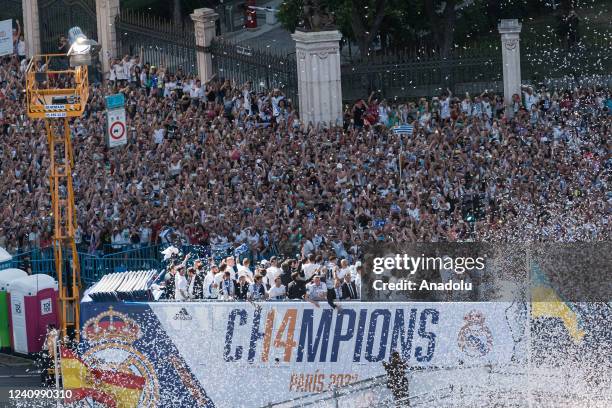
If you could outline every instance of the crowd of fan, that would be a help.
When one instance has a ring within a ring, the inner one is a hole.
[[[609,215],[612,196],[607,183],[611,164],[611,89],[584,88],[565,91],[525,88],[523,96],[516,95],[507,115],[501,96],[486,91],[479,95],[453,95],[447,90],[438,97],[401,104],[378,99],[375,94],[346,108],[343,123],[312,126],[301,122],[292,102],[277,89],[266,92],[253,91],[253,83],[237,84],[219,77],[204,83],[179,69],[175,73],[128,56],[113,62],[110,80],[92,85],[86,114],[73,122],[74,170],[78,228],[77,244],[94,252],[108,245],[146,245],[171,236],[193,244],[247,244],[255,260],[274,253],[287,257],[306,257],[312,253],[328,253],[355,262],[364,243],[375,241],[451,241],[596,240],[609,238]],[[0,63],[0,245],[12,251],[49,246],[51,238],[48,148],[43,121],[32,121],[25,115],[24,74],[27,61],[11,56]],[[128,145],[112,149],[105,147],[105,96],[122,91],[126,97]],[[412,135],[398,135],[388,129],[398,123],[413,123]]]
[[[180,263],[171,261],[163,276],[163,282],[155,287],[161,299],[182,301],[195,300],[232,300],[253,301],[276,300],[307,300],[316,304],[320,301],[328,301],[332,307],[336,307],[335,301],[359,299],[361,282],[361,263],[350,265],[347,259],[338,260],[334,255],[324,258],[322,254],[316,255],[312,253],[303,259],[287,259],[281,262],[275,255],[268,260],[263,260],[252,268],[250,259],[246,256],[238,264],[233,256],[223,259],[217,266],[212,258],[207,262],[197,259],[192,263],[188,262],[190,254]]]

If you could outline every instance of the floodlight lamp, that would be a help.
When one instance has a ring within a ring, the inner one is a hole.
[[[100,51],[101,47],[95,40],[88,39],[79,27],[75,26],[68,31],[68,36],[70,48],[67,54],[70,60],[70,65],[73,67],[85,65],[91,65],[92,61],[92,58],[96,57]]]

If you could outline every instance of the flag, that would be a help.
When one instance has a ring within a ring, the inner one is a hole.
[[[90,397],[95,401],[104,405],[109,408],[134,408],[138,405],[145,383],[145,379],[135,374],[95,369],[90,367],[84,362],[72,350],[61,348],[61,370],[64,390],[72,390],[68,403]]]
[[[393,127],[392,129],[395,134],[405,134],[412,135],[413,133],[413,126],[409,124],[404,124]]]
[[[384,219],[375,219],[373,223],[375,227],[379,229],[384,227],[386,223],[386,220]]]
[[[234,255],[235,257],[239,257],[248,252],[249,250],[248,244],[244,243],[234,249]]]
[[[163,260],[165,261],[171,258],[172,256],[180,254],[179,253],[179,249],[171,245],[172,246],[170,246],[162,251],[161,252],[164,256]]]
[[[557,293],[541,270],[538,265],[534,265],[531,272],[531,316],[534,318],[559,318],[575,343],[580,342],[584,336],[584,332],[580,326],[579,316],[571,302],[566,301]]]

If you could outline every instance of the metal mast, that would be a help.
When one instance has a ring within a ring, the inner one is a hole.
[[[44,119],[48,143],[50,164],[49,180],[54,228],[53,245],[55,264],[59,289],[59,304],[61,320],[60,325],[62,338],[72,334],[79,341],[79,315],[81,282],[79,261],[75,241],[75,236],[77,227],[73,183],[72,177],[74,162],[70,125],[70,118],[79,117],[83,114],[88,98],[88,66],[78,66],[74,68],[67,68],[67,56],[63,54],[47,54],[33,57],[26,70],[26,92],[27,114],[31,119]]]

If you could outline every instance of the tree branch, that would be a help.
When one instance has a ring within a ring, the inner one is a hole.
[[[359,8],[363,8],[363,3],[361,2],[354,1],[351,10],[351,23],[352,29],[356,39],[358,39],[363,36],[366,30],[363,22],[361,18],[362,14],[359,12]]]
[[[386,0],[376,0],[376,6],[375,11],[376,9],[375,19],[370,30],[367,39],[368,46],[370,44],[376,35],[377,35],[385,15],[384,11],[386,3]]]
[[[351,24],[354,35],[358,42],[362,55],[367,54],[368,49],[374,38],[377,35],[385,15],[384,11],[387,0],[376,0],[374,14],[374,20],[371,26],[368,29],[363,13],[364,9],[368,3],[368,0],[355,1],[352,2],[351,13]]]

